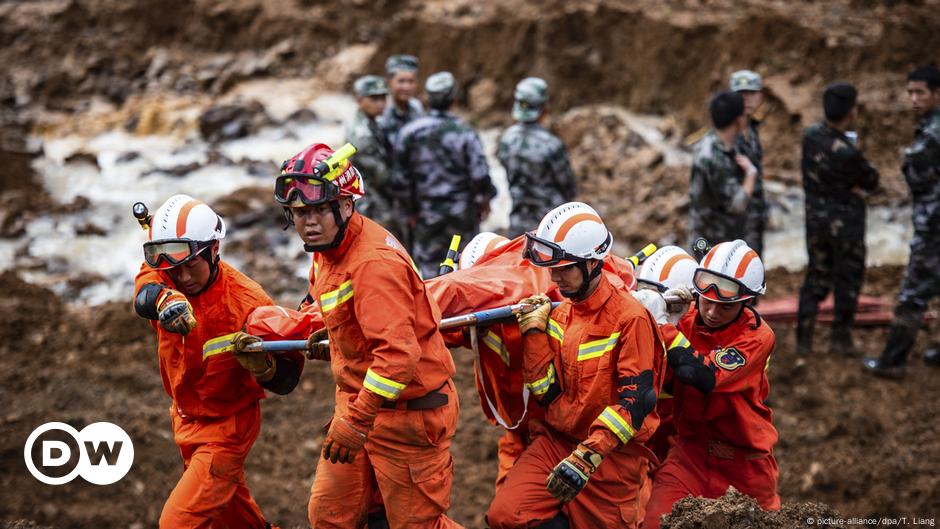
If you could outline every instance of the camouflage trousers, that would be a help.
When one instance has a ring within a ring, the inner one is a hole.
[[[832,327],[846,329],[853,324],[865,272],[865,210],[864,206],[843,211],[806,209],[806,238],[809,261],[804,281],[799,294],[798,320],[811,321],[815,320],[819,304],[832,290],[835,304]]]
[[[763,218],[749,215],[746,220],[745,225],[743,239],[751,249],[755,250],[759,256],[763,259],[764,234],[766,222]]]
[[[901,315],[907,318],[922,321],[922,317],[932,299],[940,295],[940,229],[930,231],[915,231],[910,246],[910,257],[898,298],[898,304],[895,310],[896,319]]]
[[[479,231],[479,215],[475,205],[455,208],[453,202],[443,203],[448,199],[441,199],[439,204],[432,204],[420,213],[412,233],[413,238],[412,242],[413,246],[411,254],[420,271],[422,278],[426,280],[437,276],[441,262],[445,259],[453,235],[460,235],[462,247]],[[459,214],[455,214],[454,209],[463,211]]]

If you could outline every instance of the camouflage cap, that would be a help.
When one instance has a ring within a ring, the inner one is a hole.
[[[389,57],[385,62],[386,73],[390,75],[390,74],[401,71],[410,72],[418,71],[418,59],[412,55],[397,54]]]
[[[756,72],[748,70],[740,70],[732,73],[730,77],[730,89],[735,92],[742,91],[760,91],[762,88],[762,77]]]
[[[362,97],[384,95],[388,94],[388,90],[384,78],[374,75],[368,75],[358,78],[354,83],[354,93],[356,97]]]
[[[514,103],[512,111],[512,116],[514,120],[525,122],[531,122],[538,119],[544,106],[548,99],[548,87],[547,82],[543,79],[535,77],[529,77],[520,81],[516,86],[514,94]]]

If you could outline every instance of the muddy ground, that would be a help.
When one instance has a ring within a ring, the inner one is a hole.
[[[182,468],[172,441],[167,413],[169,402],[162,389],[156,363],[154,338],[148,325],[134,316],[128,304],[116,303],[90,308],[70,308],[49,292],[22,282],[13,272],[0,275],[0,308],[5,316],[0,323],[0,359],[3,439],[0,448],[0,520],[27,519],[55,527],[151,527]],[[936,419],[940,405],[933,393],[940,379],[940,370],[923,368],[918,357],[913,359],[910,375],[904,383],[876,380],[861,374],[857,359],[832,356],[825,351],[826,329],[821,329],[814,357],[795,358],[791,327],[775,327],[779,342],[771,364],[771,398],[780,439],[776,452],[780,468],[780,493],[785,502],[823,502],[847,517],[936,513],[940,500],[940,444]],[[320,430],[332,408],[332,384],[326,366],[309,362],[299,388],[289,396],[266,399],[262,434],[248,461],[247,474],[251,489],[268,517],[286,527],[301,527],[305,520],[305,506],[322,435]],[[123,426],[135,443],[135,463],[128,476],[116,485],[101,488],[78,481],[57,488],[39,484],[27,473],[22,458],[23,443],[31,430],[50,419],[81,425],[103,419]],[[453,451],[457,463],[452,516],[469,527],[482,528],[482,515],[491,499],[496,467],[496,440],[500,431],[483,420],[472,381],[472,364],[468,350],[454,350],[463,409]],[[790,292],[800,278],[774,269],[768,277],[772,298]],[[870,355],[880,351],[885,331],[859,329],[857,336],[861,349]],[[868,282],[866,293],[891,296],[897,285],[881,279]],[[869,275],[881,278],[898,277],[899,269],[877,269]]]
[[[346,90],[356,75],[379,72],[387,54],[406,51],[422,57],[422,76],[446,67],[461,79],[463,111],[479,126],[506,125],[512,85],[524,75],[542,75],[552,84],[552,127],[567,141],[582,184],[582,199],[597,204],[619,239],[632,248],[649,240],[668,242],[684,232],[686,168],[669,166],[626,133],[615,111],[566,112],[575,106],[603,105],[668,117],[662,132],[674,139],[690,140],[706,121],[705,102],[735,68],[753,67],[765,75],[768,102],[763,130],[768,181],[798,183],[798,149],[800,129],[821,115],[817,97],[826,83],[840,78],[858,84],[864,109],[858,129],[862,145],[882,171],[884,191],[872,198],[872,204],[900,204],[908,200],[897,161],[914,125],[902,95],[904,74],[914,65],[936,60],[940,42],[940,3],[936,0],[888,1],[685,0],[502,2],[380,0],[327,3],[310,0],[201,0],[197,1],[41,0],[0,3],[0,122],[0,237],[18,237],[27,221],[54,208],[82,207],[58,204],[30,178],[29,160],[38,147],[25,140],[28,133],[95,132],[95,127],[118,126],[143,134],[175,132],[147,108],[163,94],[211,100],[227,94],[242,81],[263,77],[308,78],[321,89]],[[11,527],[152,527],[181,469],[167,417],[168,400],[159,381],[152,332],[124,302],[78,308],[9,272],[0,275],[0,518]],[[825,329],[818,335],[816,356],[794,358],[792,328],[781,325],[771,369],[781,493],[785,502],[822,502],[846,516],[936,515],[940,504],[940,451],[937,389],[940,371],[923,368],[917,356],[903,384],[863,377],[855,360],[827,354]],[[294,394],[265,401],[263,432],[247,464],[248,482],[267,516],[287,527],[304,527],[308,490],[333,395],[326,366],[310,364]],[[81,425],[105,419],[125,427],[138,450],[133,470],[116,486],[98,487],[78,481],[61,487],[42,486],[27,474],[22,457],[23,443],[31,430],[50,419]],[[455,351],[463,410],[453,452],[457,463],[452,516],[470,527],[479,527],[493,491],[497,430],[484,421],[477,402],[467,351]],[[281,302],[293,306],[303,290],[283,268],[246,247],[229,247]],[[870,269],[865,293],[893,297],[902,276],[900,267]],[[774,269],[769,275],[770,298],[795,294],[800,275]],[[886,338],[884,329],[863,329],[856,336],[862,351],[876,355]],[[729,527],[695,517],[712,511],[704,503],[673,527]],[[276,231],[276,215],[253,224]],[[740,508],[740,499],[726,498],[722,512]],[[111,118],[82,121],[82,116],[103,111]],[[73,130],[59,130],[64,115]]]

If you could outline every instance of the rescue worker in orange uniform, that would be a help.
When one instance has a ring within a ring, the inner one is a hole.
[[[531,396],[523,378],[523,338],[515,321],[511,323],[500,323],[479,329],[477,347],[479,356],[475,364],[475,380],[483,412],[489,422],[504,429],[503,435],[499,438],[497,448],[498,470],[495,485],[497,492],[504,482],[507,474],[531,441],[530,426],[541,420],[544,415],[542,408]],[[461,252],[459,260],[459,270],[466,270],[473,266],[480,257],[509,243],[508,239],[490,232],[482,232],[473,238]],[[468,346],[467,339],[461,339],[461,345]]]
[[[536,266],[550,267],[552,279],[566,298],[554,311],[545,295],[523,299],[540,307],[519,317],[519,328],[524,336],[524,376],[531,393],[546,407],[544,425],[534,433],[534,439],[510,471],[488,510],[487,521],[492,529],[519,528],[554,528],[637,527],[649,492],[647,474],[651,452],[642,444],[659,424],[655,409],[661,378],[664,351],[659,331],[649,312],[625,290],[615,289],[601,272],[602,259],[610,252],[612,237],[592,207],[574,201],[558,207],[544,217],[535,233],[526,234],[525,256]]]
[[[690,301],[693,275],[698,265],[697,261],[684,250],[676,246],[665,246],[658,249],[644,261],[637,275],[637,290],[633,296],[643,302],[646,296],[674,297]],[[661,423],[646,444],[654,453],[659,461],[664,461],[675,433],[673,418],[673,399],[674,374],[671,362],[663,377],[663,388],[657,398],[657,411]],[[660,325],[672,324],[673,328],[688,308],[687,304],[678,303],[668,307],[660,314],[651,313]],[[667,358],[673,358],[685,349],[685,342],[681,339],[664,342],[667,347]]]
[[[698,296],[697,304],[684,315],[677,326],[664,325],[663,333],[667,343],[684,343],[685,351],[670,351],[669,363],[674,373],[676,440],[662,466],[654,475],[652,495],[647,508],[643,529],[658,529],[661,515],[671,511],[673,504],[687,495],[718,499],[731,486],[755,499],[766,510],[779,510],[780,500],[776,490],[778,471],[773,451],[777,433],[772,423],[772,410],[764,403],[769,393],[767,370],[775,343],[774,333],[747,301],[766,292],[763,265],[758,255],[741,240],[719,243],[707,253],[693,277],[693,287]],[[663,313],[664,301],[659,298],[659,307],[646,305],[654,315]]]
[[[461,527],[444,515],[450,505],[453,463],[449,448],[456,426],[459,405],[452,380],[456,367],[438,329],[440,314],[408,254],[389,231],[355,211],[354,201],[364,193],[361,175],[348,161],[319,177],[313,169],[334,153],[326,144],[312,144],[283,164],[274,192],[304,243],[305,251],[314,252],[314,267],[308,302],[318,304],[328,331],[330,363],[337,386],[335,412],[327,432],[311,492],[308,515],[312,528],[361,528],[372,505],[376,485],[385,505],[390,528],[432,528]]]
[[[219,259],[219,242],[225,235],[225,223],[209,206],[186,195],[174,195],[156,211],[144,249],[145,261],[136,279],[134,307],[138,315],[149,320],[157,333],[159,364],[165,390],[172,399],[170,410],[175,440],[184,462],[184,473],[166,502],[158,525],[165,529],[191,528],[263,529],[269,526],[246,486],[243,464],[260,430],[260,399],[265,397],[264,388],[280,394],[288,393],[298,383],[303,357],[280,357],[275,360],[265,353],[230,354],[230,350],[207,350],[204,358],[204,342],[240,331],[254,308],[273,303],[259,285]]]

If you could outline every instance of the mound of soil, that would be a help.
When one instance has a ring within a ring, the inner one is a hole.
[[[664,529],[791,529],[797,527],[807,527],[815,524],[817,519],[839,517],[839,513],[826,505],[818,503],[783,504],[779,512],[764,512],[753,499],[731,488],[726,494],[718,499],[688,498],[681,500],[674,505],[671,513],[665,517],[661,526]],[[807,523],[807,519],[813,519],[812,523]]]

